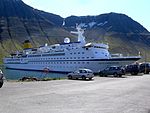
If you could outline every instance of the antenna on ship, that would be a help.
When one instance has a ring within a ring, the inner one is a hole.
[[[72,34],[77,34],[78,36],[78,42],[79,42],[84,45],[85,43],[86,45],[85,37],[83,36],[84,32],[84,28],[83,30],[77,23],[76,26],[77,32],[75,31],[71,31]]]

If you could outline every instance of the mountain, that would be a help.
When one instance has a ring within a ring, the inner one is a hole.
[[[5,56],[9,55],[10,53],[15,51],[17,50],[21,50],[22,48],[22,42],[25,40],[29,39],[32,43],[34,47],[37,47],[46,43],[55,43],[62,42],[64,37],[66,36],[70,36],[70,33],[60,27],[59,27],[62,23],[63,22],[63,18],[57,15],[51,13],[47,13],[43,11],[40,11],[31,7],[27,5],[21,0],[0,0],[0,59],[1,59]]]
[[[76,25],[76,23],[78,23],[83,27],[91,29],[96,28],[101,28],[108,32],[112,32],[113,30],[113,32],[124,33],[144,33],[142,32],[146,33],[148,32],[144,27],[137,22],[132,19],[126,15],[124,14],[113,13],[109,13],[107,14],[103,14],[96,16],[79,16],[81,17],[73,16],[67,17],[65,20],[66,23],[65,24],[66,27],[72,27]]]
[[[86,29],[85,34],[87,42],[93,41],[91,42],[100,42],[109,43],[110,47],[110,51],[114,53],[117,52],[122,53],[126,55],[128,54],[137,55],[140,50],[143,56],[147,53],[150,53],[150,36],[148,31],[141,25],[126,15],[122,14],[114,13],[103,14],[96,16],[71,16],[64,19],[60,16],[35,9],[27,5],[21,0],[0,0],[0,60],[5,56],[7,56],[11,53],[17,50],[22,50],[22,44],[25,40],[29,39],[32,43],[35,48],[46,43],[51,44],[63,42],[64,37],[69,37],[75,40],[74,36],[70,34],[70,31],[75,29],[76,24],[79,24],[81,27]],[[65,24],[62,28],[62,25],[65,21]]]
[[[66,18],[64,27],[68,30],[72,30],[75,29],[76,23],[83,28],[86,28],[85,35],[88,39],[88,41],[97,42],[101,42],[108,43],[110,46],[110,50],[112,53],[116,53],[117,52],[122,53],[125,55],[138,55],[138,54],[140,51],[143,57],[143,60],[145,60],[144,57],[145,57],[145,53],[147,53],[147,60],[150,60],[149,56],[150,50],[150,35],[149,31],[140,24],[131,18],[124,14],[112,13],[106,13],[108,14],[103,14],[96,16],[71,16]]]

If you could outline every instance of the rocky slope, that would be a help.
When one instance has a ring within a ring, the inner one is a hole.
[[[103,29],[108,32],[129,33],[147,33],[148,31],[141,25],[137,22],[135,21],[131,18],[124,14],[113,13],[109,13],[107,14],[103,14],[96,16],[79,16],[81,17],[73,16],[67,17],[65,20],[66,24],[64,25],[67,27],[71,27],[75,26],[76,23],[78,23],[83,27],[90,29],[96,28],[100,28]]]
[[[52,14],[37,10],[27,5],[20,0],[0,0],[0,59],[6,55],[14,51],[22,49],[22,42],[27,39],[28,39],[33,42],[31,43],[35,46],[38,46],[42,44],[49,43],[54,43],[58,42],[63,41],[63,37],[70,35],[68,32],[58,26],[62,23],[63,19],[60,16]]]

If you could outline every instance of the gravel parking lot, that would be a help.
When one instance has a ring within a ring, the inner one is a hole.
[[[0,113],[150,113],[150,75],[145,75],[143,76],[130,76],[123,78],[99,77],[95,77],[93,81],[71,80],[61,80],[42,82],[5,82],[3,87],[0,90]]]

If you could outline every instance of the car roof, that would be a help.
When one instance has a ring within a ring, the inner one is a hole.
[[[112,67],[121,67],[119,66],[109,66]]]
[[[92,71],[92,70],[84,68],[80,68],[79,70],[81,70]]]

